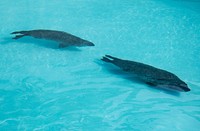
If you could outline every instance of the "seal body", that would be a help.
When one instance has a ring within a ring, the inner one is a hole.
[[[21,38],[25,36],[31,36],[35,38],[42,39],[52,40],[57,42],[59,43],[59,47],[61,48],[69,46],[93,46],[95,45],[91,42],[83,39],[79,37],[73,35],[66,32],[53,30],[46,30],[41,29],[37,30],[21,31],[12,32],[11,34],[16,34],[16,36],[12,39],[17,39]]]
[[[160,69],[149,65],[133,61],[127,60],[123,60],[109,55],[105,55],[101,60],[111,63],[119,67],[125,71],[133,74],[133,75],[141,80],[145,83],[149,85],[163,88],[171,90],[181,91],[186,92],[190,91],[190,90],[185,82],[183,81],[174,74],[165,70]]]

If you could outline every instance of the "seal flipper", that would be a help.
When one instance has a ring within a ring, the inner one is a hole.
[[[152,86],[158,86],[154,83],[150,82],[145,82],[147,85]]]
[[[16,35],[16,36],[11,39],[18,39],[23,37],[27,35]]]
[[[64,48],[70,45],[67,44],[65,43],[60,43],[59,46],[59,48]]]
[[[9,34],[28,34],[29,31],[16,31],[11,33]]]
[[[104,56],[101,60],[105,62],[107,62],[112,63],[113,61],[105,57]]]
[[[105,55],[105,56],[114,60],[121,60],[118,58],[114,57],[110,55]]]
[[[100,60],[107,62],[114,63],[112,64],[118,65],[116,63],[119,61],[121,61],[121,59],[108,55],[106,55]]]
[[[130,72],[132,70],[128,67],[124,67],[123,69],[122,67],[123,71]]]
[[[17,39],[21,38],[25,36],[26,36],[30,35],[28,33],[28,31],[17,31],[10,33],[12,34],[16,34],[16,36],[11,39]]]

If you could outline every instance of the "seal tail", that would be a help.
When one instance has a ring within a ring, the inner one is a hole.
[[[105,56],[114,60],[119,60],[119,58],[114,57],[110,55],[105,55]]]
[[[118,59],[109,55],[105,55],[101,60],[105,62],[113,63],[114,61],[114,60]]]
[[[16,31],[11,33],[12,34],[16,34],[16,36],[11,39],[18,39],[28,35],[28,32],[30,31]]]
[[[16,31],[14,32],[10,33],[12,34],[27,34],[29,32],[27,31]]]
[[[111,62],[113,61],[109,59],[105,57],[104,56],[101,60],[105,62],[113,63]]]
[[[16,36],[11,39],[18,39],[23,37],[27,35],[16,35]]]

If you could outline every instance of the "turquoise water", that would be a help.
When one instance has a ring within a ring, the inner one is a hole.
[[[143,131],[197,131],[200,127],[200,18],[200,2],[196,0],[114,0],[110,1],[104,0],[64,0],[56,1],[42,0],[38,1],[28,0],[21,0],[17,2],[8,1],[0,1],[0,85],[0,131],[28,130],[41,131],[45,130],[102,131],[122,130]],[[145,63],[173,72],[188,84],[191,90],[190,92],[176,93],[171,93],[151,88],[146,85],[129,80],[122,74],[118,68],[101,62],[100,59],[104,54],[109,54],[120,58],[133,60]],[[70,48],[61,50],[56,48],[56,43],[42,40],[38,40],[28,37],[16,41],[11,39],[10,32],[21,30],[30,30],[32,29],[52,29],[65,31],[91,41],[95,43],[95,47]],[[119,73],[113,73],[108,70],[112,69]]]

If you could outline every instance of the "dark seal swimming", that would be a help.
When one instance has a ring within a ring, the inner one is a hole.
[[[55,41],[59,43],[59,48],[63,48],[69,46],[79,46],[77,47],[84,46],[93,46],[95,45],[91,42],[78,37],[68,33],[61,31],[51,30],[47,30],[39,29],[37,30],[21,31],[12,32],[11,34],[16,34],[16,36],[12,38],[14,39],[18,39],[21,38],[25,36],[31,36],[35,38],[50,40],[51,40]]]
[[[174,74],[164,70],[145,64],[133,61],[127,60],[123,60],[109,55],[105,55],[101,60],[105,61],[103,62],[108,62],[113,64],[119,67],[125,71],[131,73],[137,78],[147,84],[151,86],[160,87],[166,89],[179,91],[186,92],[190,91],[190,90],[185,82],[183,81]]]

